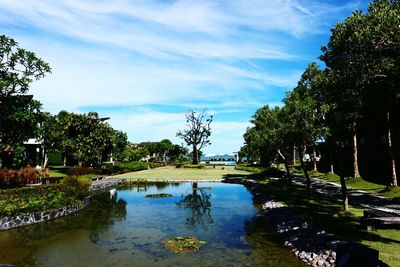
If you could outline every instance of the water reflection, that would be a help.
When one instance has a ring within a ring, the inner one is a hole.
[[[184,183],[176,184],[146,185],[147,193],[170,193],[174,197],[155,199],[145,198],[146,193],[133,188],[101,193],[93,197],[90,205],[87,209],[73,215],[44,223],[0,233],[0,262],[23,266],[160,266],[297,266],[299,261],[290,255],[290,251],[280,245],[272,231],[256,216],[256,210],[251,201],[251,196],[244,187],[237,185]],[[178,255],[172,254],[164,248],[161,241],[172,236],[195,236],[207,242],[199,253]]]
[[[189,210],[189,215],[186,219],[186,224],[192,226],[201,225],[205,227],[208,224],[215,223],[211,214],[211,207],[212,207],[210,199],[211,199],[211,194],[208,194],[205,189],[199,188],[197,183],[192,183],[192,189],[191,193],[181,197],[183,198],[178,202],[176,203],[177,207]]]

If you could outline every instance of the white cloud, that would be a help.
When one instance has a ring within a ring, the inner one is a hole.
[[[335,5],[325,2],[306,0],[178,0],[174,1],[138,0],[134,1],[116,0],[101,1],[95,0],[78,1],[72,0],[51,1],[0,0],[0,28],[2,32],[16,39],[22,47],[35,52],[52,66],[54,72],[42,80],[34,82],[31,93],[44,104],[45,110],[55,113],[62,109],[76,112],[93,105],[103,116],[110,116],[113,126],[127,132],[133,141],[158,140],[166,138],[179,142],[175,137],[176,130],[182,128],[183,114],[142,109],[136,106],[164,105],[208,108],[218,116],[222,112],[249,113],[236,120],[233,116],[215,121],[212,139],[213,145],[205,151],[224,153],[239,149],[247,123],[242,121],[245,116],[251,117],[251,111],[269,102],[280,105],[279,98],[287,90],[295,85],[309,58],[315,58],[316,52],[299,52],[298,46],[304,45],[303,41],[322,32],[329,34],[328,29],[342,14],[356,8],[360,3],[352,1],[344,5]],[[107,107],[120,105],[134,108],[117,111],[107,111]]]

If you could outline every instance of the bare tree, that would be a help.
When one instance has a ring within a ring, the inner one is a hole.
[[[199,164],[199,151],[205,146],[211,144],[209,138],[211,134],[211,129],[210,125],[212,121],[213,117],[212,115],[208,116],[205,109],[201,112],[197,112],[194,108],[185,113],[186,121],[186,125],[188,129],[181,131],[177,131],[177,137],[181,138],[185,141],[187,145],[192,147],[192,164]]]

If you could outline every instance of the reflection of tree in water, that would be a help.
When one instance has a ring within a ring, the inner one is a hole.
[[[198,183],[192,183],[192,193],[182,197],[180,201],[176,203],[177,207],[191,210],[191,214],[186,219],[186,224],[193,226],[197,225],[204,225],[207,223],[213,223],[213,219],[211,213],[211,201],[210,203],[211,194],[207,194],[204,189],[198,188]]]
[[[91,221],[92,219],[90,230],[91,228],[90,238],[92,242],[96,243],[99,239],[99,233],[105,228],[113,224],[114,224],[115,220],[125,220],[127,213],[126,208],[127,202],[123,199],[118,199],[116,191],[112,191],[108,192],[105,192],[94,196],[91,201],[91,209],[96,209],[95,216],[91,216]]]

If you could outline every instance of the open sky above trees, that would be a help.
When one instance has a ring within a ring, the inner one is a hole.
[[[14,1],[2,0],[0,4],[0,33],[12,37],[24,48],[34,52],[52,66],[52,74],[41,80],[33,83],[30,91],[43,105],[44,110],[57,113],[62,109],[77,112],[97,111],[100,116],[112,117],[109,122],[115,129],[126,131],[132,142],[155,141],[167,138],[176,143],[182,142],[175,136],[177,130],[184,128],[185,119],[184,112],[193,107],[206,108],[214,115],[211,139],[212,145],[205,148],[203,152],[230,153],[239,149],[243,142],[242,136],[254,111],[264,104],[281,106],[285,92],[294,88],[306,66],[321,54],[320,47],[328,42],[331,28],[336,22],[341,21],[357,9],[366,10],[368,1],[269,1],[259,0],[247,1],[65,1]]]

